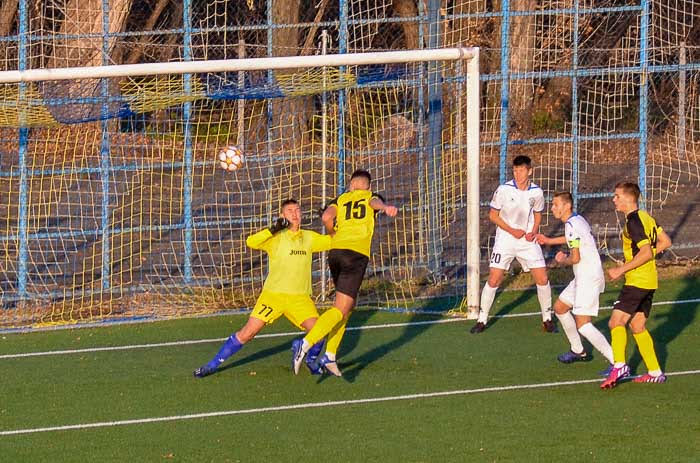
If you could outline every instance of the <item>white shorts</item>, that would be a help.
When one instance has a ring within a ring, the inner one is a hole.
[[[543,268],[546,266],[543,254],[540,245],[535,242],[528,241],[523,238],[515,240],[514,238],[505,240],[497,239],[492,249],[489,267],[508,270],[513,260],[517,258],[523,268],[524,271],[528,271],[533,268]]]
[[[572,307],[572,312],[574,315],[597,316],[599,309],[599,296],[605,289],[605,279],[595,280],[586,280],[579,283],[575,277],[560,294],[559,299],[568,306]]]

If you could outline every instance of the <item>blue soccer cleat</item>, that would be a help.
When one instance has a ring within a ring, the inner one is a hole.
[[[318,357],[314,356],[308,355],[305,360],[306,365],[312,375],[321,375],[323,372],[323,368],[318,361]]]
[[[603,377],[605,377],[609,376],[612,371],[614,367],[614,365],[610,363],[606,369],[599,372],[598,374]]]
[[[292,348],[291,346],[292,354],[292,369],[295,375],[297,375],[299,371],[300,367],[305,355],[305,353],[302,348],[303,344],[303,339],[295,339],[292,343]]]
[[[562,363],[568,364],[580,361],[588,361],[592,359],[588,354],[584,351],[580,353],[576,353],[572,351],[569,351],[565,353],[558,356],[557,359]]]
[[[325,353],[319,362],[319,367],[324,371],[332,375],[337,377],[341,377],[342,375],[335,360],[330,360]]]
[[[199,378],[203,378],[210,375],[215,373],[217,370],[216,368],[212,368],[206,365],[203,365],[195,370],[193,373],[193,376]]]

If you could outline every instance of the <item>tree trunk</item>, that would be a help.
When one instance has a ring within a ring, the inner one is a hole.
[[[3,0],[0,6],[0,37],[9,36],[13,30],[13,28],[17,11],[18,0]],[[12,59],[8,59],[6,52],[9,42],[0,42],[0,56],[5,57],[3,64],[0,66],[0,70],[11,70],[8,66]]]
[[[308,121],[308,113],[311,109],[311,100],[307,97],[291,97],[287,98],[278,98],[267,100],[272,107],[272,117],[270,135],[272,143],[272,151],[290,153],[301,149],[305,142],[303,138],[307,131]],[[295,27],[273,28],[273,56],[293,56],[299,54],[299,29]],[[273,21],[274,25],[294,24],[299,22],[300,0],[273,1],[272,12]],[[276,71],[276,76],[295,72],[295,69]]]
[[[140,38],[138,42],[134,44],[132,49],[124,63],[126,64],[135,64],[140,62],[144,49],[151,41],[148,35]],[[146,31],[152,31],[161,14],[170,1],[171,0],[158,0],[147,21],[143,28]]]
[[[401,25],[405,40],[405,45],[406,49],[416,49],[420,48],[419,37],[419,24],[416,22],[402,22]],[[393,6],[395,15],[402,18],[417,17],[418,15],[418,11],[416,3],[416,0],[394,0]]]
[[[527,72],[533,70],[535,42],[535,16],[511,16],[510,52],[510,73],[516,73]],[[530,134],[532,127],[533,83],[530,79],[524,80],[510,80],[509,97],[509,104],[511,119],[516,122],[520,130]],[[537,0],[523,0],[511,3],[511,11],[533,11],[537,4]]]
[[[0,36],[8,36],[12,32],[14,23],[14,19],[17,12],[18,0],[3,0],[3,1],[0,7]]]
[[[103,64],[103,21],[102,0],[69,0],[64,10],[65,15],[58,30],[62,34],[87,36],[83,38],[54,42],[53,54],[45,65],[50,68],[88,66],[99,66]],[[103,91],[100,79],[83,79],[76,81],[59,81],[40,84],[45,98],[61,98],[72,97],[76,98],[99,97]],[[102,104],[78,103],[69,105],[49,106],[49,110],[60,122],[75,122],[103,117],[104,109]],[[112,0],[109,6],[109,23],[107,27],[108,33],[122,32],[130,9],[132,0]],[[111,37],[107,45],[107,54],[112,53],[116,43],[116,37]],[[118,82],[111,81],[109,94],[118,94]],[[118,110],[119,103],[114,101],[107,110],[110,115]]]

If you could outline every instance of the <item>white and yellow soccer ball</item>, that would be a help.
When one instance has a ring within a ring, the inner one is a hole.
[[[218,154],[218,158],[220,167],[225,170],[231,172],[236,170],[242,167],[244,163],[244,157],[241,149],[236,146],[231,145],[221,149]]]

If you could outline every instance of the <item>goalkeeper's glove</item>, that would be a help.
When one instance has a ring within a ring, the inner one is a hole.
[[[268,228],[271,233],[273,235],[283,230],[289,226],[289,221],[282,217],[279,217],[273,225],[272,225]]]

